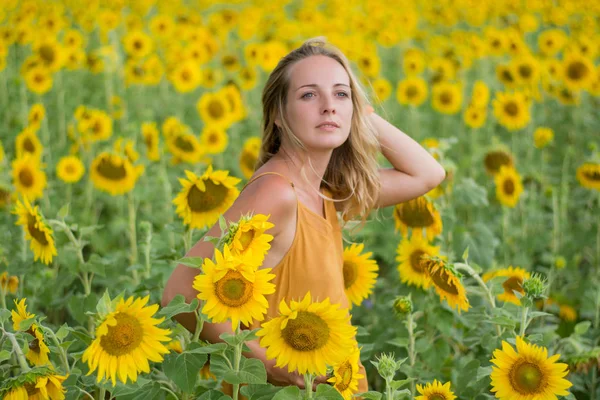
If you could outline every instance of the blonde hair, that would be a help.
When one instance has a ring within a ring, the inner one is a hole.
[[[340,50],[328,43],[323,36],[307,40],[299,47],[282,58],[267,80],[262,94],[263,118],[262,144],[256,167],[257,170],[279,151],[282,141],[282,135],[286,135],[292,145],[306,153],[306,147],[291,130],[286,120],[284,112],[290,81],[290,67],[297,62],[308,57],[319,55],[330,57],[340,63],[349,75],[353,112],[349,137],[343,144],[334,150],[322,180],[336,201],[342,202],[342,220],[346,221],[357,216],[364,222],[370,211],[374,208],[380,192],[380,180],[378,170],[377,155],[380,148],[377,132],[364,113],[368,102],[367,95],[352,71],[348,60]],[[281,129],[274,123],[278,117],[281,122]],[[301,170],[302,176],[306,179],[304,165]],[[309,157],[308,163],[312,167]]]

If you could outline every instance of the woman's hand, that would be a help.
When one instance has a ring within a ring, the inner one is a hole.
[[[286,386],[293,385],[298,386],[302,390],[306,389],[305,388],[304,376],[295,371],[291,372],[287,372],[287,368],[281,368],[273,366],[269,366],[265,369],[267,369],[268,380],[272,383],[277,386]],[[319,376],[314,379],[313,386],[313,391],[315,391],[318,384],[327,384],[328,376]]]

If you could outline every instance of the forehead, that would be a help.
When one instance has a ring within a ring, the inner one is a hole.
[[[325,87],[330,87],[338,83],[342,83],[350,86],[350,79],[344,67],[337,61],[328,56],[311,56],[297,62],[290,68],[290,89],[295,90],[299,87],[304,85],[315,84]]]

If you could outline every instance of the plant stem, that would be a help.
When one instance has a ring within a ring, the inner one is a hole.
[[[502,228],[503,236],[503,262],[506,264],[510,263],[509,262],[508,249],[509,248],[508,243],[508,233],[509,217],[508,212],[509,212],[506,207],[502,207],[502,224],[503,230]]]
[[[234,358],[234,370],[238,376],[240,368],[240,363],[241,359],[242,349],[244,343],[243,342],[236,345],[235,349]],[[239,383],[235,383],[237,384],[233,384],[233,400],[238,400],[239,392]],[[239,321],[235,331],[236,336],[240,334],[240,324]]]
[[[524,306],[522,308],[521,319],[520,332],[519,336],[524,337],[527,324],[527,321],[528,307]]]
[[[103,400],[105,399],[106,389],[104,388],[100,388],[100,390],[98,398],[99,400]]]
[[[61,357],[61,360],[65,369],[65,371],[68,375],[70,373],[70,369],[66,352],[62,346],[61,348],[61,344],[55,334],[51,329],[45,328],[44,327],[44,331],[47,333],[48,331],[50,335],[58,349]]]
[[[389,400],[393,400],[393,393],[392,389],[391,384],[392,379],[386,379],[386,399]]]
[[[137,269],[135,269],[135,265],[138,260],[137,248],[136,225],[136,220],[135,199],[132,190],[128,194],[128,204],[129,226],[130,245],[131,247],[130,251],[131,253],[130,255],[131,265],[134,266],[132,273],[133,280],[135,285],[139,284],[139,279]]]
[[[196,319],[196,326],[192,340],[192,342],[197,342],[199,338],[199,336],[203,328],[204,321],[200,314],[198,310],[195,311]]]
[[[413,368],[416,360],[415,347],[415,343],[413,319],[414,314],[409,312],[407,320],[407,327],[409,338],[409,346],[408,351],[411,370],[411,375],[413,372]],[[411,396],[414,397],[415,385],[414,381],[411,381]]]
[[[26,359],[16,339],[15,335],[11,333],[6,331],[0,325],[0,330],[2,330],[3,335],[5,335],[10,341],[12,345],[14,353],[15,353],[21,369],[21,372],[24,373],[29,372],[30,368],[27,363]]]
[[[313,393],[312,389],[314,378],[315,377],[311,374],[306,373],[304,375],[305,389],[305,393],[306,399],[312,399],[313,397]]]

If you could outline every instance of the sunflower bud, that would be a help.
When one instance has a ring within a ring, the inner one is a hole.
[[[546,289],[546,285],[544,281],[540,277],[539,275],[535,274],[528,279],[524,281],[522,286],[527,296],[528,297],[533,300],[543,297],[543,295]]]
[[[378,371],[379,375],[387,381],[391,381],[394,377],[396,372],[400,367],[405,360],[396,361],[393,353],[389,354],[383,353],[377,360],[377,362],[370,361],[375,365]]]
[[[561,269],[563,269],[566,265],[566,261],[564,257],[562,256],[557,256],[555,260],[555,267],[560,270]]]
[[[397,317],[401,319],[412,312],[412,306],[413,308],[412,302],[409,296],[398,296],[395,300],[393,304],[393,309]]]

